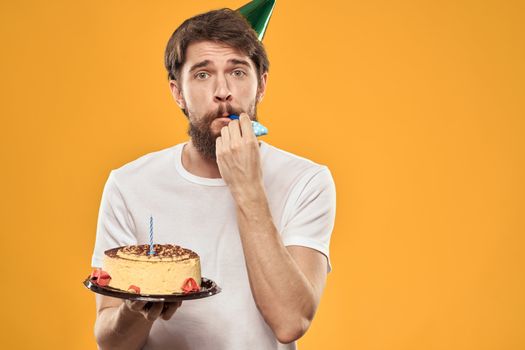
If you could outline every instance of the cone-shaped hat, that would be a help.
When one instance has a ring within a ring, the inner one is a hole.
[[[262,41],[269,21],[273,11],[275,4],[275,0],[254,0],[250,2],[237,9],[248,21],[251,25],[258,35],[258,39]]]

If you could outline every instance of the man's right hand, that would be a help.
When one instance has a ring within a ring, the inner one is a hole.
[[[125,300],[124,307],[129,311],[137,315],[141,315],[147,320],[152,322],[160,317],[164,320],[169,320],[173,316],[175,312],[181,305],[183,301],[175,302],[153,302],[139,301]]]
[[[182,302],[159,302],[133,301],[96,294],[97,314],[97,319],[95,325],[95,336],[99,349],[126,349],[124,350],[140,349],[145,345],[150,331],[154,323],[159,317],[165,320],[169,320],[180,306]]]

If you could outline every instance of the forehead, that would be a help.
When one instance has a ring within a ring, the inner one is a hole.
[[[186,58],[184,68],[188,69],[195,64],[207,60],[215,64],[223,64],[234,58],[248,61],[251,67],[254,68],[253,63],[249,57],[239,50],[226,44],[207,41],[191,43],[186,50]]]

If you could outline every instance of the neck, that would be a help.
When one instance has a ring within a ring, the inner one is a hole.
[[[182,164],[185,169],[192,174],[200,177],[209,178],[221,178],[221,176],[217,163],[215,159],[208,159],[203,157],[197,150],[193,144],[191,138],[190,138],[189,142],[183,147],[182,154]]]

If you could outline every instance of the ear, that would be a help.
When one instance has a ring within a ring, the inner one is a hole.
[[[178,106],[182,109],[186,109],[185,102],[183,96],[182,91],[179,86],[179,83],[175,80],[169,80],[169,86],[173,97]]]
[[[267,84],[268,72],[266,72],[261,76],[260,83],[257,93],[257,102],[261,102],[264,96],[266,89]]]

